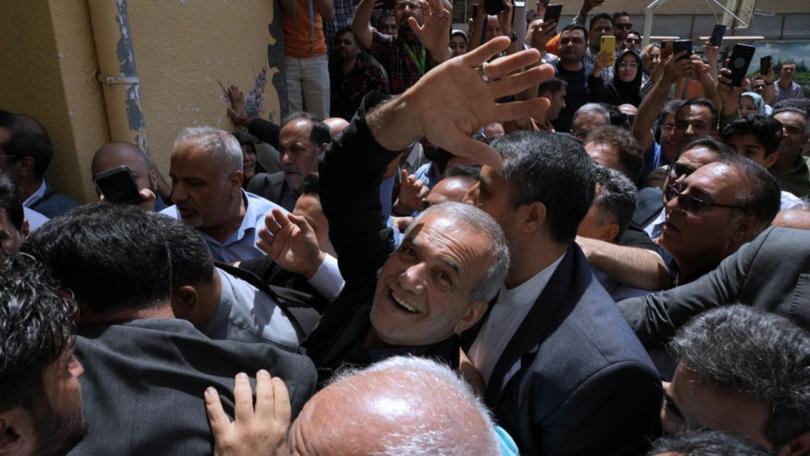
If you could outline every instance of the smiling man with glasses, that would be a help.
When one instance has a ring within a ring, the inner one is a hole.
[[[665,194],[667,201],[665,208],[666,218],[658,243],[672,255],[677,271],[676,283],[680,285],[691,281],[716,267],[719,262],[759,234],[770,222],[779,210],[779,189],[775,180],[764,168],[745,158],[734,155],[730,155],[696,169],[688,174],[688,164],[682,163],[671,166]]]

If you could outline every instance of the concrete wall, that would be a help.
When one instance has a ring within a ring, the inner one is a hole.
[[[254,76],[268,63],[268,47],[278,43],[267,30],[273,19],[273,2],[269,0],[159,0],[129,0],[128,4],[130,28],[140,84],[146,136],[151,154],[166,177],[173,140],[182,128],[189,126],[210,125],[230,130],[232,126],[227,118],[219,84],[236,84],[247,92],[253,85]],[[46,176],[62,191],[81,201],[95,201],[89,169],[93,152],[109,139],[104,102],[97,77],[98,67],[87,5],[85,0],[0,0],[0,108],[28,114],[43,122],[55,145],[55,157]],[[279,96],[268,81],[264,98],[265,117],[280,121]],[[271,69],[268,77],[279,71]]]

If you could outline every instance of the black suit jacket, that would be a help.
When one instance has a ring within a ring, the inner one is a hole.
[[[336,300],[329,304],[316,329],[302,344],[315,362],[322,380],[328,379],[336,368],[349,361],[360,366],[396,354],[434,355],[455,367],[458,359],[458,346],[455,339],[424,347],[392,347],[370,353],[361,348],[371,326],[369,316],[377,281],[377,273],[394,249],[393,234],[386,224],[386,218],[383,214],[379,194],[380,184],[387,165],[399,153],[387,151],[378,144],[367,127],[364,115],[368,106],[375,104],[372,95],[366,97],[352,123],[328,148],[319,169],[319,188],[321,204],[328,219],[330,240],[335,248],[341,273],[345,281],[344,288]]]
[[[546,286],[497,361],[487,386],[486,403],[494,411],[496,419],[515,439],[522,454],[565,455],[609,455],[642,454],[660,431],[659,417],[662,392],[659,376],[646,353],[627,325],[610,297],[594,278],[587,261],[576,244],[570,247]],[[464,336],[465,345],[470,346],[481,324]]]
[[[648,347],[657,347],[667,342],[677,330],[697,314],[721,305],[740,303],[780,314],[806,328],[810,328],[810,231],[784,228],[770,228],[729,256],[713,271],[690,283],[653,295],[621,301],[618,306],[643,344]]]
[[[77,356],[86,371],[81,377],[84,413],[88,423],[88,434],[69,454],[74,455],[200,455],[212,453],[212,438],[205,412],[203,393],[208,386],[215,387],[225,403],[226,412],[233,416],[233,378],[240,371],[252,376],[262,368],[283,379],[290,393],[293,416],[297,414],[314,391],[316,375],[312,363],[306,356],[273,345],[211,340],[186,321],[178,319],[144,319],[118,324],[80,328],[75,340]]]
[[[286,181],[284,172],[280,172],[273,173],[258,173],[248,183],[246,190],[257,195],[261,196],[270,201],[280,205],[289,211],[293,211],[295,203],[295,197],[288,196],[288,192],[294,192],[288,185]]]

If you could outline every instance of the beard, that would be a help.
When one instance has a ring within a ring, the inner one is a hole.
[[[34,429],[37,439],[37,448],[34,454],[46,456],[64,454],[73,447],[83,438],[87,431],[80,405],[62,413],[55,411],[45,397],[41,402],[35,406],[32,415]]]

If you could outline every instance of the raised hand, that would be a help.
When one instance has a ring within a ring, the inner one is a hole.
[[[694,65],[691,58],[680,58],[687,55],[687,51],[682,51],[677,54],[670,56],[664,63],[664,73],[663,77],[666,82],[671,84],[680,79],[693,76]]]
[[[482,126],[492,122],[502,122],[529,117],[544,122],[549,103],[545,98],[537,97],[524,101],[496,103],[498,99],[514,94],[539,84],[553,76],[554,70],[550,65],[530,66],[538,63],[540,56],[538,50],[530,49],[496,59],[490,63],[485,62],[510,46],[511,40],[507,37],[497,37],[472,51],[447,61],[429,72],[403,94],[368,114],[367,123],[373,135],[380,145],[389,150],[402,150],[418,138],[424,137],[433,144],[458,156],[470,158],[479,163],[500,167],[501,163],[500,155],[492,147],[471,138],[471,134]],[[483,76],[484,72],[488,77],[489,83]]]
[[[402,169],[401,172],[401,178],[398,197],[394,207],[395,213],[402,215],[409,215],[414,212],[423,210],[423,199],[429,192],[429,188],[425,185],[413,175],[409,176],[407,170]]]
[[[234,393],[235,403],[235,420],[231,421],[222,406],[218,392],[212,386],[206,389],[204,395],[206,411],[214,439],[214,456],[250,456],[260,454],[268,455],[276,453],[283,444],[291,419],[291,409],[288,391],[283,381],[279,378],[272,378],[266,370],[260,370],[256,375],[256,402],[254,408],[252,391],[248,377],[242,372],[235,377]]]
[[[610,67],[614,64],[614,59],[613,54],[607,51],[600,51],[597,55],[594,62],[593,73],[592,73],[595,77],[599,77],[603,69]]]
[[[250,120],[245,108],[245,99],[243,93],[234,85],[232,85],[227,88],[226,92],[229,103],[227,110],[227,114],[230,120],[237,126],[247,126]]]
[[[543,53],[544,53],[548,42],[557,34],[557,23],[553,21],[545,23],[540,20],[536,20],[531,23],[529,34],[531,34],[529,41],[531,47]]]
[[[278,209],[274,209],[265,215],[265,227],[260,230],[257,247],[266,253],[280,266],[285,270],[311,278],[317,271],[327,255],[320,248],[314,231],[304,217],[284,212]]]
[[[411,29],[415,35],[426,49],[430,52],[431,57],[437,62],[443,62],[450,58],[451,54],[449,47],[449,41],[450,29],[452,25],[452,16],[449,10],[445,8],[441,0],[420,0],[420,5],[422,9],[423,23],[421,26],[415,17],[409,17],[408,22]]]

